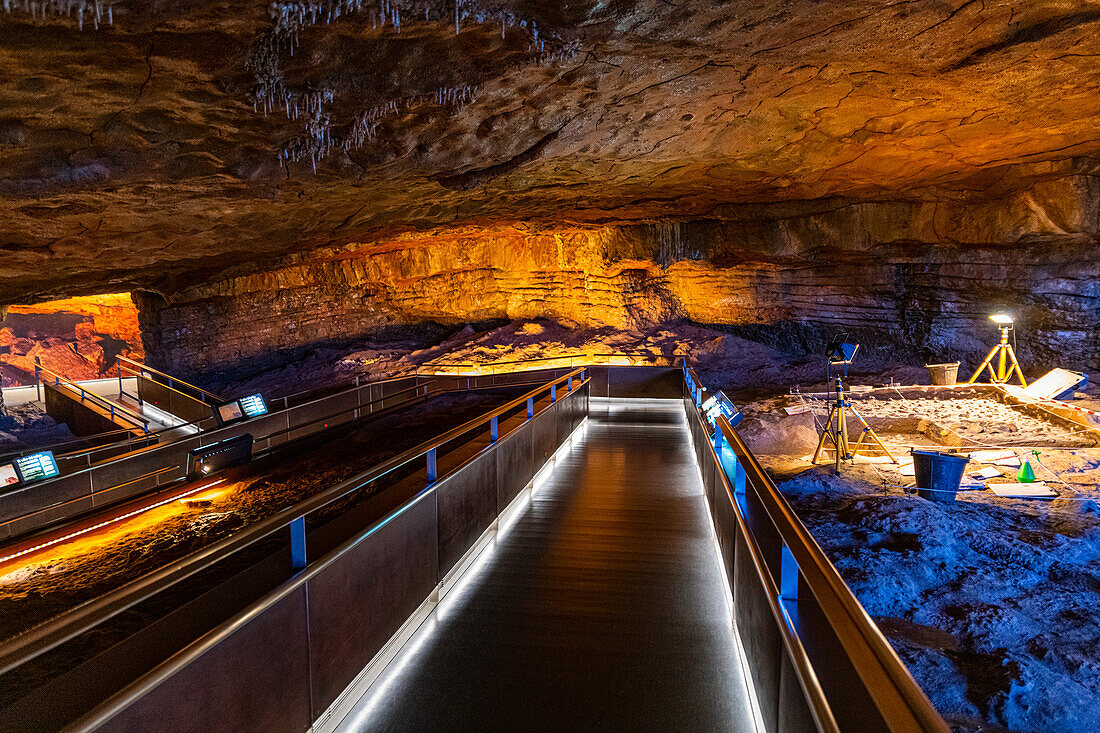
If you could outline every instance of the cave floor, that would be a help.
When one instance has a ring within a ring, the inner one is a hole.
[[[897,458],[906,461],[910,447],[968,446],[968,450],[1006,449],[1031,460],[1036,476],[1058,494],[1051,500],[1004,499],[984,490],[961,490],[955,503],[928,501],[899,488],[915,481],[883,457],[859,457],[834,473],[831,465],[812,466],[809,460],[828,409],[824,401],[775,391],[741,407],[747,416],[739,431],[932,700],[956,731],[1063,731],[1100,730],[1100,713],[1092,702],[1100,696],[1100,553],[1100,449],[1082,433],[1023,413],[994,400],[981,398],[852,400]],[[1015,482],[1016,466],[992,465],[999,473],[989,484]],[[810,411],[789,416],[784,408],[806,405]],[[1091,393],[1077,403],[1087,406],[1096,399]]]

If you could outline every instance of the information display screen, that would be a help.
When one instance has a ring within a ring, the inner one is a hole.
[[[7,486],[11,486],[19,483],[19,478],[14,466],[11,464],[0,464],[0,488]]]
[[[219,420],[224,424],[240,419],[243,416],[240,405],[235,401],[217,406]]]
[[[264,402],[261,394],[257,393],[239,399],[238,401],[245,417],[251,418],[266,414],[268,410]]]
[[[31,482],[54,477],[60,474],[52,452],[45,451],[18,458],[14,461],[14,465],[19,475],[24,482]]]

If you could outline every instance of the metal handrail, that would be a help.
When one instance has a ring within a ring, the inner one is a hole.
[[[191,426],[202,428],[202,423],[213,420],[213,416],[200,419],[163,428],[148,432],[139,439],[120,440],[115,442],[62,454],[54,455],[57,460],[71,460],[79,457],[117,448],[123,444],[129,445],[137,441],[159,436],[170,431],[175,431]],[[362,387],[396,381],[397,379],[366,383],[350,387],[314,400],[296,405],[292,408],[284,407],[281,411],[300,407],[313,402],[338,396]],[[8,456],[18,456],[35,452],[42,448],[26,448],[0,455],[0,460]],[[384,399],[388,399],[399,393],[393,393],[385,397],[376,399],[352,409],[361,409],[372,405]],[[55,448],[87,440],[86,438],[51,444],[49,448]],[[125,430],[119,430],[101,434],[99,436],[116,435],[132,435],[131,431]],[[333,417],[352,410],[348,409],[328,416]],[[314,390],[298,393],[299,396]],[[158,447],[163,444],[159,443],[153,447]],[[302,424],[311,424],[317,420]]]
[[[808,703],[818,729],[824,733],[841,733],[816,673],[800,639],[786,619],[785,611],[781,606],[779,589],[767,566],[765,558],[740,511],[733,511],[757,576],[764,585],[769,607]],[[737,506],[733,488],[723,469],[716,472],[731,506]],[[721,467],[713,443],[707,442],[709,453],[717,465]],[[697,409],[694,415],[708,431],[705,419]]]
[[[255,442],[268,441],[276,437],[298,431],[306,427],[320,422],[329,421],[336,417],[370,408],[377,403],[381,403],[409,393],[418,393],[423,387],[424,391],[423,397],[427,397],[430,393],[430,383],[421,385],[415,385],[372,400],[366,403],[356,405],[337,412],[320,417],[289,427],[281,429],[263,436],[254,437]],[[295,408],[284,408],[288,410]],[[403,406],[408,403],[402,403]]]
[[[570,364],[564,368],[572,368],[575,361],[583,361],[587,363],[594,358],[621,357],[643,357],[651,359],[668,361],[670,367],[676,361],[676,357],[656,356],[646,352],[606,352],[589,354],[536,357],[515,360],[483,362],[429,362],[418,366],[416,371],[439,368],[491,368],[499,366],[510,366],[520,364],[561,360],[568,359]],[[588,366],[598,366],[589,363]]]
[[[803,581],[817,600],[823,614],[880,712],[892,731],[933,731],[948,733],[947,725],[816,541],[726,418],[720,415],[715,423],[723,439],[737,457],[746,478],[773,526],[794,558]],[[753,541],[751,545],[758,574],[765,580],[769,597],[803,688],[809,698],[815,717],[823,714],[828,705],[809,660],[794,629],[784,617],[774,579]],[[685,381],[693,397],[698,416],[698,395],[701,385],[693,369],[684,367]],[[752,539],[738,504],[730,491],[730,498],[746,539]],[[728,477],[719,461],[720,474],[729,493]]]
[[[423,397],[444,393],[452,390],[445,388],[438,388],[433,391],[433,382],[438,380],[429,380],[374,399],[366,403],[358,405],[290,427],[282,429],[273,433],[255,438],[255,442],[266,441],[281,435],[295,432],[307,426],[326,421],[350,412],[355,412],[409,393],[415,393],[422,389],[424,390]],[[481,387],[466,386],[467,391],[478,389],[490,389],[498,387],[519,387],[534,383],[543,384],[543,382],[518,382],[520,383],[498,385],[494,384]],[[284,408],[287,409],[294,409],[302,406],[297,404],[294,408]],[[384,380],[389,383],[396,380]]]
[[[212,399],[216,402],[225,402],[224,398],[216,394],[178,378],[148,366],[140,362],[121,355],[115,358],[119,362],[126,362],[129,370],[139,376],[143,371],[151,373],[169,380],[168,385],[163,385],[184,396],[206,404],[211,405],[206,400],[198,399],[174,388],[172,383],[177,383],[184,386]]]
[[[112,418],[118,415],[148,433],[148,427],[149,419],[88,390],[47,367],[41,365],[39,357],[35,357],[35,373],[36,381],[47,384],[41,377],[41,373],[45,373],[52,377],[54,386],[63,386],[79,392],[82,402],[86,399],[103,409],[107,410]]]
[[[413,374],[369,382],[365,382],[361,383],[360,379],[361,375],[357,375],[353,380],[346,380],[345,382],[337,383],[335,387],[341,387],[347,385],[345,391],[355,388],[359,388],[363,386],[387,384],[405,379],[415,378],[419,375]],[[317,392],[326,387],[315,388],[277,397],[272,397],[269,402],[276,402],[282,400],[284,403],[284,409],[289,409],[289,404],[290,400],[306,395]],[[336,394],[340,392],[335,392],[331,394]]]
[[[588,382],[584,377],[585,368],[579,368],[555,378],[493,410],[405,451],[362,473],[325,490],[200,550],[41,623],[0,643],[0,674],[6,673],[143,601],[168,587],[197,573],[230,555],[263,539],[312,513],[423,456],[459,437],[482,425],[493,425],[499,416],[549,391],[553,394],[557,385],[563,382],[572,383],[572,378],[579,375],[581,379],[572,387],[574,392]]]

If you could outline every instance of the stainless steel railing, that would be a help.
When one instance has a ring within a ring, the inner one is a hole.
[[[499,439],[498,428],[499,417],[525,405],[528,418],[534,416],[534,403],[548,393],[552,402],[587,384],[584,368],[579,368],[550,380],[499,407],[401,453],[369,470],[280,511],[215,543],[29,629],[0,643],[0,675],[9,672],[177,583],[278,532],[289,528],[293,556],[305,557],[304,540],[305,519],[315,512],[420,458],[424,458],[429,484],[441,479],[437,474],[438,451],[444,445],[475,430],[488,430],[491,443]],[[559,395],[557,387],[563,385],[567,390]]]
[[[121,405],[113,402],[97,394],[86,389],[78,383],[71,381],[48,367],[42,366],[39,357],[35,357],[35,378],[38,383],[51,384],[59,389],[63,387],[68,391],[76,394],[81,402],[88,402],[107,412],[112,420],[118,419],[129,424],[135,429],[140,429],[144,434],[148,433],[149,419]]]
[[[854,714],[870,722],[876,714],[886,728],[871,726],[867,730],[948,732],[948,726],[800,519],[725,417],[720,415],[712,428],[700,410],[702,386],[693,368],[683,367],[689,421],[694,420],[693,438],[706,441],[705,456],[715,464],[716,485],[713,500],[728,502],[736,528],[715,527],[719,536],[732,528],[739,538],[738,551],[747,550],[756,581],[762,586],[773,623],[782,641],[783,651],[795,671],[806,704],[818,730],[829,733],[847,730],[842,723]],[[821,648],[822,637],[835,637],[845,665],[835,656],[827,669],[815,663],[807,648]],[[763,550],[761,531],[777,537],[781,543],[778,553]],[[827,691],[821,680],[836,678],[841,667],[853,670],[842,685],[832,684]],[[875,711],[852,709],[853,700],[871,699]],[[736,618],[737,579],[729,578],[734,593]],[[813,619],[823,620],[816,629]]]
[[[154,380],[169,389],[188,398],[207,405],[213,406],[226,400],[214,393],[124,356],[116,357],[119,367],[120,390],[124,370],[134,376],[152,375],[159,378]]]

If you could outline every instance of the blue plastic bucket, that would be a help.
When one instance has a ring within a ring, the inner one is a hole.
[[[918,488],[918,495],[923,498],[938,501],[954,501],[966,466],[970,457],[935,451],[914,450],[913,451],[915,480]]]

